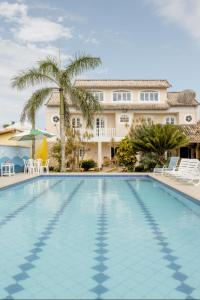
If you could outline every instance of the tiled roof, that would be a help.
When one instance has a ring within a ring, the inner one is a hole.
[[[171,87],[170,83],[166,80],[76,80],[75,82],[75,86],[79,87],[92,88],[167,88]]]
[[[169,92],[167,93],[168,97],[168,102],[170,106],[196,106],[198,105],[198,101],[195,99],[193,99],[190,103],[186,103],[182,102],[182,104],[178,99],[178,98],[180,94],[180,92]]]
[[[186,136],[188,136],[191,143],[200,143],[200,123],[198,122],[197,124],[185,125],[180,125],[179,127],[182,132],[185,133]]]
[[[108,104],[104,103],[106,104],[101,104],[101,107],[105,110],[132,110],[167,110],[169,107],[170,106],[166,103],[154,103],[156,104],[150,103],[145,103],[139,104],[141,103],[133,104]]]

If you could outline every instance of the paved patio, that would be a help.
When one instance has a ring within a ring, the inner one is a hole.
[[[0,188],[1,188],[11,185],[21,182],[23,182],[25,180],[33,178],[38,176],[39,175],[26,174],[22,173],[18,173],[13,176],[4,176],[0,177]]]

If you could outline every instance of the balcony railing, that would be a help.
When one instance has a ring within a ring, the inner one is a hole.
[[[80,128],[76,128],[73,130],[75,130],[80,133],[80,134],[83,139],[94,140],[112,139],[112,138],[116,137],[116,128],[96,128],[92,129]]]

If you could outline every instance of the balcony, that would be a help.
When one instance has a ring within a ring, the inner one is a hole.
[[[116,141],[116,142],[120,141],[123,137],[116,134],[116,128],[95,128],[93,129],[81,128],[74,129],[79,132],[81,137],[84,140],[82,141],[95,142],[101,141],[104,142],[109,142],[112,140]]]

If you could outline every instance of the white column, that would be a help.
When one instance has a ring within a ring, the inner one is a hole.
[[[98,141],[98,167],[99,169],[102,168],[102,142],[100,141]]]

